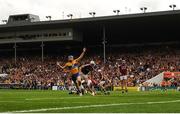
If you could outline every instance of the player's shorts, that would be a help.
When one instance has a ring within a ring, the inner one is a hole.
[[[88,86],[90,86],[92,83],[93,82],[89,79],[88,78],[87,85]]]
[[[79,73],[75,73],[77,74],[73,74],[72,77],[73,82],[76,83],[77,78],[80,76]]]
[[[81,74],[83,75],[81,77],[86,80],[87,78],[88,80],[88,75]]]
[[[105,83],[105,81],[100,81],[99,85],[104,85]]]
[[[82,79],[85,79],[89,76],[87,75],[86,75],[81,72],[79,73]]]
[[[124,76],[120,76],[120,80],[127,80],[127,76],[129,75],[122,75]]]

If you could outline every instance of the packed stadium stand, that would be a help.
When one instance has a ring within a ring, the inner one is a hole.
[[[128,86],[134,86],[140,84],[164,71],[180,71],[180,48],[176,49],[169,46],[162,46],[161,48],[153,47],[149,49],[143,49],[146,47],[137,47],[140,49],[135,49],[129,50],[125,49],[123,50],[127,52],[119,51],[115,51],[107,55],[107,61],[104,67],[103,59],[102,55],[97,54],[95,53],[90,56],[86,56],[81,63],[81,65],[85,64],[92,60],[96,61],[96,70],[94,71],[95,75],[93,77],[94,82],[99,81],[100,77],[99,71],[100,69],[105,72],[105,76],[107,77],[107,81],[109,81],[110,86],[120,86],[119,75],[117,74],[118,66],[122,59],[126,60],[131,72],[130,71],[130,76]],[[68,55],[57,54],[57,56],[46,56],[44,61],[42,64],[40,56],[35,56],[19,57],[16,64],[14,64],[14,58],[1,58],[1,73],[9,74],[8,78],[1,79],[0,83],[4,83],[8,84],[13,83],[19,84],[24,83],[25,88],[36,88],[41,86],[47,89],[54,85],[59,85],[63,84],[67,85],[70,80],[66,80],[67,76],[65,72],[56,66],[56,61],[60,61],[63,65],[66,60]]]
[[[37,21],[33,22],[29,21],[28,22],[24,21],[16,23],[9,22],[5,25],[0,25],[0,43],[1,41],[0,50],[1,55],[0,58],[0,73],[9,75],[5,77],[1,77],[0,82],[2,87],[6,87],[10,88],[19,87],[33,89],[48,89],[55,85],[61,85],[67,87],[71,82],[67,74],[57,67],[56,62],[58,61],[63,65],[67,59],[67,55],[73,55],[76,57],[80,54],[83,47],[87,47],[87,52],[80,64],[80,66],[93,60],[96,62],[96,67],[92,79],[95,84],[100,80],[100,73],[103,72],[109,87],[120,86],[119,75],[117,72],[118,68],[122,60],[126,60],[128,66],[130,70],[130,75],[128,81],[128,86],[137,86],[157,75],[165,71],[180,72],[180,41],[178,37],[180,21],[180,11],[175,11],[155,12],[151,13],[113,16],[66,20],[46,21]],[[106,44],[106,62],[104,65],[103,46],[103,38],[105,38]],[[180,82],[179,80],[174,80],[173,84],[177,86]]]

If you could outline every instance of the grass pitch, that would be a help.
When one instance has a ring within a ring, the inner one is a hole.
[[[113,92],[112,91],[110,95],[99,95],[95,96],[85,95],[81,97],[76,95],[69,95],[67,91],[52,91],[48,90],[44,91],[34,90],[0,90],[0,112],[26,112],[30,113],[37,112],[47,112],[54,113],[58,112],[65,113],[65,112],[72,113],[76,112],[79,113],[87,113],[85,112],[94,113],[98,113],[111,112],[115,113],[122,112],[126,113],[127,112],[136,112],[138,113],[142,112],[144,113],[149,112],[156,113],[154,112],[162,113],[179,112],[180,114],[180,92],[172,91],[163,92],[161,91],[141,92],[137,92],[131,91],[127,94],[123,94],[120,92]]]

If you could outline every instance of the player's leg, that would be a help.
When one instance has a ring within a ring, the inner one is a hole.
[[[105,81],[101,81],[98,85],[99,87],[101,92],[106,93],[106,88],[104,87]]]
[[[86,93],[87,93],[87,86],[86,77],[82,72],[80,76],[81,80],[81,89],[83,94]]]
[[[91,80],[89,79],[88,78],[87,85],[88,90],[91,94],[92,95],[94,96],[95,94],[95,92],[93,84]]]
[[[92,88],[93,88],[93,86],[92,82],[89,78],[89,74],[85,75],[83,77],[86,83],[86,88],[87,86],[86,90],[87,88],[87,92],[91,92],[89,93],[94,96],[95,94]]]
[[[128,83],[127,76],[124,76],[124,84],[126,94],[128,91],[127,87]]]
[[[77,85],[79,89],[80,93],[81,96],[83,91],[84,91],[84,87],[82,85],[81,77],[79,76],[77,76],[77,80],[75,81],[77,81]]]
[[[85,86],[84,91],[86,91],[86,93],[87,93],[89,89],[88,88],[88,75],[85,75],[84,73],[83,78],[85,82]]]
[[[80,90],[79,82],[77,80],[77,76],[73,75],[72,78],[73,81],[76,87],[78,95],[79,94],[81,93],[81,88]]]
[[[111,85],[110,84],[106,82],[104,85],[105,92],[103,93],[106,95],[110,95],[110,92],[107,90],[109,90]]]
[[[122,93],[124,93],[124,81],[123,76],[120,76],[121,88]]]

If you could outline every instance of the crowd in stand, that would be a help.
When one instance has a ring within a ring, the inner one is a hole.
[[[100,73],[103,72],[105,79],[109,81],[109,86],[119,86],[120,84],[118,71],[120,67],[117,67],[121,64],[121,60],[126,60],[126,64],[127,64],[130,71],[129,73],[128,86],[134,86],[140,84],[153,77],[164,71],[180,71],[180,49],[168,48],[162,48],[146,49],[138,48],[132,51],[113,51],[107,54],[106,59],[106,64],[103,63],[103,56],[98,54],[86,55],[78,65],[82,65],[88,63],[93,59],[96,63],[95,71],[93,73],[92,79],[94,83],[99,83],[97,82],[101,80]],[[69,75],[56,65],[57,60],[62,66],[67,60],[67,55],[59,55],[55,57],[51,56],[45,57],[44,62],[41,62],[41,57],[18,57],[16,65],[13,58],[0,58],[0,73],[4,73],[8,74],[8,78],[1,78],[0,83],[10,84],[13,83],[19,84],[23,84],[24,88],[35,89],[46,89],[50,88],[54,85],[61,85],[66,87],[71,84],[71,79],[67,77]]]

